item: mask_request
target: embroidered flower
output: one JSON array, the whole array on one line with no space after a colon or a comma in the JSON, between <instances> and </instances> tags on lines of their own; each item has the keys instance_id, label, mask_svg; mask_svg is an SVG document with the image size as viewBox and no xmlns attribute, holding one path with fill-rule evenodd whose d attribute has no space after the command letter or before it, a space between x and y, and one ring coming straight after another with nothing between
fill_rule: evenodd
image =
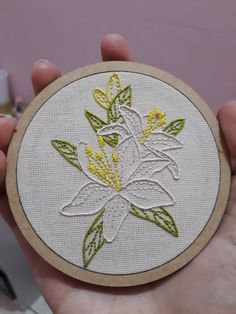
<instances>
[{"instance_id":1,"label":"embroidered flower","mask_svg":"<svg viewBox=\"0 0 236 314\"><path fill-rule=\"evenodd\" d=\"M61 213L66 216L73 216L90 215L95 214L104 208L105 210L103 217L103 233L104 239L108 242L112 242L116 236L118 231L129 212L131 204L139 208L147 210L162 206L174 205L174 201L171 195L157 181L146 178L140 168L149 170L151 164L155 163L155 167L156 171L161 171L168 165L169 160L163 158L159 158L143 161L141 157L139 147L136 140L132 134L136 137L141 134L141 129L138 133L130 130L123 129L130 134L118 145L114 151L110 154L105 150L105 144L102 136L98 136L99 151L94 151L92 147L81 141L78 145L78 160L83 171L90 180L87 184L82 187L72 201L67 205L62 208ZM122 115L127 120L125 113Z\"/></svg>"},{"instance_id":2,"label":"embroidered flower","mask_svg":"<svg viewBox=\"0 0 236 314\"><path fill-rule=\"evenodd\" d=\"M170 171L175 179L179 179L179 170L178 166L174 160L165 152L169 150L177 149L182 147L182 143L173 136L162 131L156 130L158 128L165 125L166 121L165 112L160 111L158 108L154 108L150 111L148 115L142 118L139 114L135 109L124 106L120 106L119 110L125 122L124 124L120 124L116 123L105 126L98 131L98 135L108 135L116 133L120 136L122 140L130 136L133 136L136 142L139 147L141 153L141 157L143 161L148 160L157 160L158 163L161 159L170 161L167 166ZM156 165L154 163L148 174L152 175L154 174ZM145 117L147 121L146 126L144 121Z\"/></svg>"}]
</instances>

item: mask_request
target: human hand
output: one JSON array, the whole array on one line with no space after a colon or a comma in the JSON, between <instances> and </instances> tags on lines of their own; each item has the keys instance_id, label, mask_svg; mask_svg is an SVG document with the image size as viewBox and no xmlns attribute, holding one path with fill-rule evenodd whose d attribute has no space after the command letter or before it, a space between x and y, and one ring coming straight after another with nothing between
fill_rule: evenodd
<instances>
[{"instance_id":1,"label":"human hand","mask_svg":"<svg viewBox=\"0 0 236 314\"><path fill-rule=\"evenodd\" d=\"M56 270L40 257L25 240L17 226L11 213L5 191L5 179L6 159L5 155L13 133L16 122L11 119L0 117L0 212L14 232L28 260L37 285L54 313L62 314L67 313L99 314L114 313L124 313L186 314L197 314L202 313L227 314L236 313L236 181L234 177L236 170L236 138L234 134L236 127L236 100L223 106L218 115L219 121L231 155L232 173L232 188L229 203L223 219L217 232L204 250L190 263L181 270L165 279L138 287L124 288L109 288L93 286L71 278ZM101 49L103 61L116 60L132 61L133 57L124 39L118 35L108 35L102 40ZM32 77L32 82L36 94L56 79L61 76L59 69L48 61L40 61L33 66Z\"/></svg>"}]
</instances>

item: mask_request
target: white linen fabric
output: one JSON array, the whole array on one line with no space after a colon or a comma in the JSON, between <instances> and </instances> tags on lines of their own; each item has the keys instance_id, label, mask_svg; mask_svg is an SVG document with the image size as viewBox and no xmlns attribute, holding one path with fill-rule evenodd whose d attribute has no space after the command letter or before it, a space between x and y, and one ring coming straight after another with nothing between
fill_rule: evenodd
<instances>
[{"instance_id":1,"label":"white linen fabric","mask_svg":"<svg viewBox=\"0 0 236 314\"><path fill-rule=\"evenodd\" d=\"M179 180L175 180L167 168L155 174L153 178L173 196L175 204L166 207L175 220L179 231L179 238L174 237L155 225L128 214L125 219L113 243L106 243L98 253L89 266L89 270L101 273L112 274L128 274L146 271L164 264L173 259L193 243L205 226L214 208L218 192L220 177L220 169L217 148L211 131L206 121L197 108L182 94L174 88L159 80L142 74L125 72L120 72L122 87L132 85L132 107L143 116L154 107L166 112L167 121L171 121L180 118L185 118L185 127L176 138L184 145L179 149L167 150L167 154L176 161L180 169ZM55 94L41 107L32 120L26 131L20 147L17 165L17 180L20 199L27 217L35 231L45 244L58 255L79 267L83 267L82 248L82 242L85 234L96 215L76 216L72 217L60 214L61 207L68 205L83 186L90 183L90 178L67 162L51 145L52 139L65 140L74 144L81 142L88 143L93 147L98 147L96 135L84 114L84 110L88 110L106 121L106 111L95 102L92 92L96 87L104 88L111 71L89 76L71 83ZM110 206L114 208L116 200L125 204L125 200L117 196L110 200ZM126 130L119 130L125 136ZM108 218L103 224L110 223ZM123 174L129 176L129 172Z\"/></svg>"}]
</instances>

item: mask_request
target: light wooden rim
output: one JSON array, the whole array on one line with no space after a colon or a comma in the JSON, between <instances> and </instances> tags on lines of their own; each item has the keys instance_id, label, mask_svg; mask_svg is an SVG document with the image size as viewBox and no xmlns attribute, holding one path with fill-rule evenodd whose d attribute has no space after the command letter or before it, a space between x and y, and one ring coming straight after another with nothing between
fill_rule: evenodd
<instances>
[{"instance_id":1,"label":"light wooden rim","mask_svg":"<svg viewBox=\"0 0 236 314\"><path fill-rule=\"evenodd\" d=\"M8 151L7 162L7 175L6 179L7 187L7 192L11 208L15 219L22 233L27 240L36 251L40 255L53 266L68 275L75 278L86 282L104 286L132 286L139 285L160 279L174 272L184 266L190 261L204 248L215 232L220 222L227 203L230 188L231 174L229 164L227 159L225 146L222 141L217 120L208 107L198 94L183 82L172 75L162 70L146 65L128 62L117 62L116 61L91 65L75 70L70 73L63 76L51 84L38 95L27 109L18 124ZM54 94L67 85L79 79L90 75L109 71L113 72L117 72L121 71L138 73L150 76L158 79L170 85L179 91L189 99L198 109L204 117L211 129L218 149L220 165L220 180L219 191L214 210L207 224L200 234L196 239L187 249L172 260L157 268L143 272L129 275L111 275L101 274L82 269L68 262L51 250L38 236L30 224L24 212L19 198L16 177L17 158L21 143L25 132L32 119L41 106Z\"/></svg>"}]
</instances>

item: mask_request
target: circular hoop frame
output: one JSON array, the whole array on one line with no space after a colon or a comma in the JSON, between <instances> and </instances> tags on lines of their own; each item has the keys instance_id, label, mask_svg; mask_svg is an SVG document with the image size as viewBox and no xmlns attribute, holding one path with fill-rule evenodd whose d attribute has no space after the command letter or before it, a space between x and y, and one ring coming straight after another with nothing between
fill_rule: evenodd
<instances>
[{"instance_id":1,"label":"circular hoop frame","mask_svg":"<svg viewBox=\"0 0 236 314\"><path fill-rule=\"evenodd\" d=\"M183 82L165 71L146 65L128 62L107 62L87 66L73 71L61 77L51 84L36 97L25 112L18 124L8 151L7 176L6 180L8 197L13 214L18 226L26 239L36 251L41 256L49 263L56 268L66 274L77 279L90 283L105 286L132 286L139 285L160 279L178 270L192 260L207 244L215 232L222 218L227 202L229 194L231 173L226 150L225 145L221 137L218 122L208 107L198 94ZM26 129L37 112L51 96L67 85L77 80L90 75L109 71L116 72L121 71L138 73L150 76L158 79L170 85L180 92L186 97L196 106L207 122L213 134L218 150L220 165L220 180L219 191L214 210L207 224L200 234L196 239L185 251L169 262L157 268L136 274L124 275L110 275L95 273L88 270L82 269L66 261L50 249L39 237L34 230L26 216L20 202L17 185L16 175L18 154Z\"/></svg>"}]
</instances>

